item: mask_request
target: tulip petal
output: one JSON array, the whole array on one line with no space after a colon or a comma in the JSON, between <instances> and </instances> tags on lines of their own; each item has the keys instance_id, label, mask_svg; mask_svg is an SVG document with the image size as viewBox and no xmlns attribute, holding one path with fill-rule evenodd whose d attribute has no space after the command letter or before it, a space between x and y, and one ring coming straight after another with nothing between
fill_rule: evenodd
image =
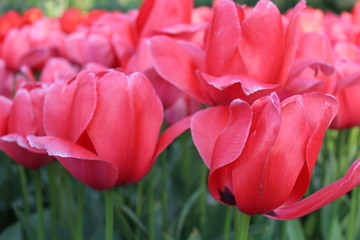
<instances>
[{"instance_id":1,"label":"tulip petal","mask_svg":"<svg viewBox=\"0 0 360 240\"><path fill-rule=\"evenodd\" d=\"M51 58L46 64L43 69L41 73L40 80L40 82L45 83L52 83L60 80L64 80L65 81L75 76L76 72L76 68L71 65L66 59L62 58Z\"/></svg>"},{"instance_id":2,"label":"tulip petal","mask_svg":"<svg viewBox=\"0 0 360 240\"><path fill-rule=\"evenodd\" d=\"M44 150L40 150L36 148L31 147L25 137L18 134L8 134L0 138L0 149L16 162L21 165L33 169L37 169L49 163L52 159L48 156Z\"/></svg>"},{"instance_id":3,"label":"tulip petal","mask_svg":"<svg viewBox=\"0 0 360 240\"><path fill-rule=\"evenodd\" d=\"M163 36L152 37L150 44L151 55L154 67L160 76L174 85L181 90L187 93L195 98L199 101L208 104L211 103L203 87L196 78L195 71L198 67L193 56L186 49L186 48L171 38ZM193 47L198 55L202 55L202 50L193 45Z\"/></svg>"},{"instance_id":4,"label":"tulip petal","mask_svg":"<svg viewBox=\"0 0 360 240\"><path fill-rule=\"evenodd\" d=\"M83 42L84 51L83 54L85 60L84 64L88 62L95 62L103 65L107 67L113 67L114 65L115 57L112 46L108 37L103 34L98 33L91 33L86 37L86 41Z\"/></svg>"},{"instance_id":5,"label":"tulip petal","mask_svg":"<svg viewBox=\"0 0 360 240\"><path fill-rule=\"evenodd\" d=\"M191 17L191 13L193 5L193 0L145 0L141 6L139 10L139 14L137 18L136 24L137 30L140 34L138 35L144 36L150 34L154 30L181 23L190 23ZM166 21L163 20L166 19Z\"/></svg>"},{"instance_id":6,"label":"tulip petal","mask_svg":"<svg viewBox=\"0 0 360 240\"><path fill-rule=\"evenodd\" d=\"M308 67L312 69L316 72L320 70L324 75L328 76L332 75L335 71L335 68L331 65L325 62L318 60L314 60L306 58L297 58L294 62L290 73L289 74L289 79L293 79L297 77L303 71Z\"/></svg>"},{"instance_id":7,"label":"tulip petal","mask_svg":"<svg viewBox=\"0 0 360 240\"><path fill-rule=\"evenodd\" d=\"M245 63L247 72L252 78L265 83L274 83L280 80L279 75L281 74L284 55L285 53L285 47L284 34L281 15L275 4L268 0L260 0L249 14L243 21L241 25L241 40L239 46L240 53L243 59L246 59ZM266 40L264 40L264 36L266 36Z\"/></svg>"},{"instance_id":8,"label":"tulip petal","mask_svg":"<svg viewBox=\"0 0 360 240\"><path fill-rule=\"evenodd\" d=\"M259 196L263 195L262 188L264 181L267 163L269 158L270 152L276 141L276 137L280 129L281 115L279 99L276 94L272 94L268 97L261 98L252 105L253 116L253 120L248 139L240 157L236 161L234 164L232 174L232 180L234 187L234 193L238 209L243 212L249 214L257 214L265 211L262 208L263 200Z\"/></svg>"},{"instance_id":9,"label":"tulip petal","mask_svg":"<svg viewBox=\"0 0 360 240\"><path fill-rule=\"evenodd\" d=\"M358 109L360 101L360 95L358 94L360 90L360 85L354 85L346 88L341 91L337 92L335 95L339 102L338 113L335 118L331 125L332 128L338 129L342 129L360 125L360 112Z\"/></svg>"},{"instance_id":10,"label":"tulip petal","mask_svg":"<svg viewBox=\"0 0 360 240\"><path fill-rule=\"evenodd\" d=\"M96 111L87 131L99 157L108 161L115 165L119 172L118 174L117 185L132 183L144 176L153 164L153 156L157 142L163 118L163 111L161 103L148 79L142 74L132 74L129 78L123 73L116 71L110 71L100 78L97 90L98 96L98 101Z\"/></svg>"},{"instance_id":11,"label":"tulip petal","mask_svg":"<svg viewBox=\"0 0 360 240\"><path fill-rule=\"evenodd\" d=\"M69 85L60 82L52 86L45 97L44 104L44 128L48 136L55 136L75 142L85 130L93 116L96 105L96 77L94 73L87 71L83 71L77 75L77 79Z\"/></svg>"},{"instance_id":12,"label":"tulip petal","mask_svg":"<svg viewBox=\"0 0 360 240\"><path fill-rule=\"evenodd\" d=\"M214 147L210 169L210 173L211 173L224 166L231 163L237 159L240 155L245 145L249 132L252 121L252 113L249 105L245 102L239 99L233 100L230 105L230 113L229 120L226 126L222 131L216 140Z\"/></svg>"},{"instance_id":13,"label":"tulip petal","mask_svg":"<svg viewBox=\"0 0 360 240\"><path fill-rule=\"evenodd\" d=\"M171 144L174 140L177 137L183 133L190 128L190 122L193 116L189 116L185 118L172 125L162 133L158 141L158 142L153 159L155 159L159 156L161 152L165 150L165 148Z\"/></svg>"},{"instance_id":14,"label":"tulip petal","mask_svg":"<svg viewBox=\"0 0 360 240\"><path fill-rule=\"evenodd\" d=\"M284 207L279 208L273 211L269 212L264 215L270 218L281 220L287 220L301 217L306 215L334 201L353 189L360 184L360 159L357 159L351 166L347 172L344 177L329 185L316 192L304 199L300 201Z\"/></svg>"},{"instance_id":15,"label":"tulip petal","mask_svg":"<svg viewBox=\"0 0 360 240\"><path fill-rule=\"evenodd\" d=\"M308 126L304 104L300 95L292 98L285 104L281 104L281 124L276 141L272 148L267 161L265 162L262 183L259 194L260 208L259 213L263 213L281 206L289 197L298 179L298 177L303 167L306 163L305 156L309 140L312 133Z\"/></svg>"},{"instance_id":16,"label":"tulip petal","mask_svg":"<svg viewBox=\"0 0 360 240\"><path fill-rule=\"evenodd\" d=\"M8 133L16 133L24 136L31 135L36 133L36 127L35 118L31 101L30 93L24 89L19 89L16 93L15 98L14 96L12 107L10 111L8 127Z\"/></svg>"},{"instance_id":17,"label":"tulip petal","mask_svg":"<svg viewBox=\"0 0 360 240\"><path fill-rule=\"evenodd\" d=\"M304 195L307 190L310 183L312 173L318 156L320 152L321 147L325 133L329 126L331 122L334 118L337 111L337 101L333 96L315 92L315 93L304 94L301 98L304 105L304 111L306 115L306 118L308 129L312 132L306 147L306 161L294 187L292 192L285 204L289 204L297 201ZM282 104L286 105L288 101L295 97L285 99Z\"/></svg>"},{"instance_id":18,"label":"tulip petal","mask_svg":"<svg viewBox=\"0 0 360 240\"><path fill-rule=\"evenodd\" d=\"M201 157L209 169L211 165L211 161L213 154L213 150L217 139L226 126L229 120L230 116L230 112L228 107L221 106L209 108L198 112L192 117L190 127L193 141Z\"/></svg>"},{"instance_id":19,"label":"tulip petal","mask_svg":"<svg viewBox=\"0 0 360 240\"><path fill-rule=\"evenodd\" d=\"M256 100L271 93L280 89L283 86L279 84L268 84L259 82L246 75L224 75L220 77L215 77L211 75L204 73L200 71L196 71L198 78L204 86L214 102L217 104L226 105L230 104L233 99L239 98L251 104Z\"/></svg>"},{"instance_id":20,"label":"tulip petal","mask_svg":"<svg viewBox=\"0 0 360 240\"><path fill-rule=\"evenodd\" d=\"M46 150L49 155L56 157L59 162L77 179L87 185L97 190L102 190L111 188L115 186L118 173L116 167L110 162L100 159L98 156L84 148L76 144L60 138L54 137L43 137L29 136L28 139L32 147Z\"/></svg>"},{"instance_id":21,"label":"tulip petal","mask_svg":"<svg viewBox=\"0 0 360 240\"><path fill-rule=\"evenodd\" d=\"M1 136L5 135L8 131L8 119L11 108L12 102L11 100L3 96L0 96L0 136Z\"/></svg>"},{"instance_id":22,"label":"tulip petal","mask_svg":"<svg viewBox=\"0 0 360 240\"><path fill-rule=\"evenodd\" d=\"M215 5L213 16L209 29L206 50L207 55L206 62L206 70L209 74L217 76L224 74L229 74L234 73L234 69L238 69L241 73L243 69L243 63L238 53L238 47L240 40L240 24L238 10L234 2L230 1L222 1Z\"/></svg>"},{"instance_id":23,"label":"tulip petal","mask_svg":"<svg viewBox=\"0 0 360 240\"><path fill-rule=\"evenodd\" d=\"M283 65L279 83L284 83L287 81L291 67L291 64L294 59L297 47L298 47L299 30L298 17L300 13L306 6L306 0L302 0L297 3L297 4L293 9L289 24L288 24L285 37L285 47L286 51L285 52Z\"/></svg>"},{"instance_id":24,"label":"tulip petal","mask_svg":"<svg viewBox=\"0 0 360 240\"><path fill-rule=\"evenodd\" d=\"M33 109L36 129L35 135L42 136L46 135L45 133L43 121L43 112L44 100L45 92L43 88L35 88L30 91L30 95Z\"/></svg>"},{"instance_id":25,"label":"tulip petal","mask_svg":"<svg viewBox=\"0 0 360 240\"><path fill-rule=\"evenodd\" d=\"M252 113L249 105L245 102L239 99L235 99L230 105L230 116L227 124L218 137L215 143L210 166L210 171L208 184L210 193L217 199L226 204L233 205L235 200L233 195L234 189L232 182L232 168L235 161L241 154L247 141L250 128L252 121Z\"/></svg>"}]
</instances>

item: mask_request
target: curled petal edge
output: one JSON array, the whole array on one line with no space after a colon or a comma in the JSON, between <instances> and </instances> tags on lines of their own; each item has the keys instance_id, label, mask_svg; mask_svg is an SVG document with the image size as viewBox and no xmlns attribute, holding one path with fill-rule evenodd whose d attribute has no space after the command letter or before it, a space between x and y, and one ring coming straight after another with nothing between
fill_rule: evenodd
<instances>
[{"instance_id":1,"label":"curled petal edge","mask_svg":"<svg viewBox=\"0 0 360 240\"><path fill-rule=\"evenodd\" d=\"M343 178L342 178L323 188L302 200L282 208L281 207L265 214L265 216L273 219L282 220L288 220L292 219L299 218L319 209L324 206L330 203L339 198L360 184L360 158L358 158L351 166Z\"/></svg>"},{"instance_id":2,"label":"curled petal edge","mask_svg":"<svg viewBox=\"0 0 360 240\"><path fill-rule=\"evenodd\" d=\"M115 165L110 162L100 158L95 154L77 144L60 138L48 136L41 137L29 136L27 138L31 146L36 148L45 150L49 156L54 156L75 178L92 188L98 190L103 190L115 187L118 176L118 171Z\"/></svg>"}]
</instances>

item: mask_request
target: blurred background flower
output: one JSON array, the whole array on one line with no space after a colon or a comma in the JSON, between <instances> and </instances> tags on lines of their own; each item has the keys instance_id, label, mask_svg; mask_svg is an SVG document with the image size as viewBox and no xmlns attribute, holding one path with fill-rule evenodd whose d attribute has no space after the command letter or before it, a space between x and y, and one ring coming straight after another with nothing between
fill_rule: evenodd
<instances>
[{"instance_id":1,"label":"blurred background flower","mask_svg":"<svg viewBox=\"0 0 360 240\"><path fill-rule=\"evenodd\" d=\"M118 9L125 10L136 8L141 4L142 0L24 0L2 0L0 3L0 14L4 13L6 10L13 9L21 11L34 7L39 7L49 16L59 16L66 8L75 7L85 11L90 9L97 8L112 10ZM308 0L307 2L308 6L325 10L330 10L334 12L350 11L356 0ZM282 11L285 11L296 4L298 0L272 0ZM196 6L211 5L212 0L194 0ZM252 6L258 1L254 0L237 0L235 1L241 4L246 4Z\"/></svg>"}]
</instances>

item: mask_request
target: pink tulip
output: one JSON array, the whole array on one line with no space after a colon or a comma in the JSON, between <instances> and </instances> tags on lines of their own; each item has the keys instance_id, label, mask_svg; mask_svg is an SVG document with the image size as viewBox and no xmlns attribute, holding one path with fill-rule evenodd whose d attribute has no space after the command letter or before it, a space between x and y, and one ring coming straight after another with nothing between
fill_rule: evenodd
<instances>
[{"instance_id":1,"label":"pink tulip","mask_svg":"<svg viewBox=\"0 0 360 240\"><path fill-rule=\"evenodd\" d=\"M49 155L54 157L77 179L95 189L106 189L121 185L135 183L146 175L151 168L157 156L177 135L186 130L180 127L169 129L159 138L159 134L163 119L163 109L161 103L149 81L144 75L137 73L127 76L123 73L113 70L96 73L88 71L81 71L74 80L68 84L58 82L51 87L45 98L44 105L44 126L47 137L28 136L31 146L46 150Z\"/></svg>"}]
</instances>

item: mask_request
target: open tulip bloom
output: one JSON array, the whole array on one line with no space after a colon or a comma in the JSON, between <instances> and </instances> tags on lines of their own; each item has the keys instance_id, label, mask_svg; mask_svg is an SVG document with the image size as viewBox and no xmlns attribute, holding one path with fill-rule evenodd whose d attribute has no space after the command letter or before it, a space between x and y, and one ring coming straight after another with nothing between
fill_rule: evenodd
<instances>
[{"instance_id":1,"label":"open tulip bloom","mask_svg":"<svg viewBox=\"0 0 360 240\"><path fill-rule=\"evenodd\" d=\"M286 99L280 103L278 96L274 93L256 101L251 105L239 99L233 100L229 106L221 106L209 108L199 112L191 119L191 131L194 142L202 158L210 170L208 181L209 190L213 197L220 202L227 205L236 205L239 211L249 214L263 214L268 217L283 220L301 217L320 208L345 194L360 183L360 159L354 162L344 177L302 200L300 200L306 192L310 183L311 175L319 153L324 135L335 115L337 110L337 103L334 97L320 93L313 93L302 95L296 95Z\"/></svg>"}]
</instances>

